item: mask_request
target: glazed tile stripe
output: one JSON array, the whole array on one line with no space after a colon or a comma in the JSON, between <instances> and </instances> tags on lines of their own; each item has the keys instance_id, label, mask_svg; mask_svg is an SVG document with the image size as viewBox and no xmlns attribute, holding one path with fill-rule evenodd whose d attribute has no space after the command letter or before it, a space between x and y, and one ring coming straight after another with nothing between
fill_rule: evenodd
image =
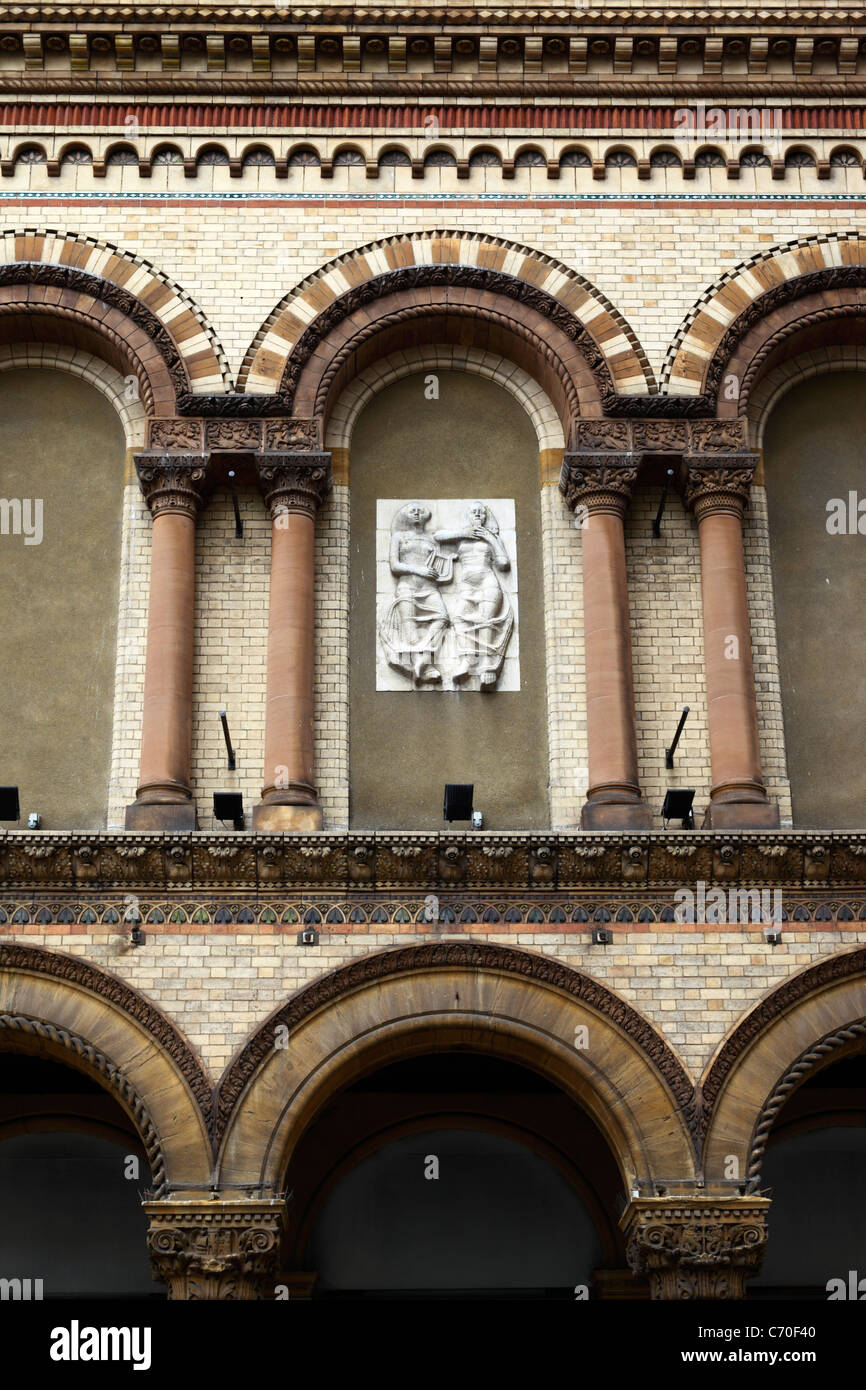
<instances>
[{"instance_id":1,"label":"glazed tile stripe","mask_svg":"<svg viewBox=\"0 0 866 1390\"><path fill-rule=\"evenodd\" d=\"M672 193L594 193L472 194L453 193L425 194L406 192L368 194L295 192L190 192L184 191L146 194L114 192L99 196L88 192L34 190L30 191L0 191L0 201L15 205L76 202L104 205L109 204L140 205L163 204L191 205L199 202L274 205L313 204L333 207L354 204L373 206L380 204L431 205L452 204L458 206L521 204L526 207L553 204L620 205L672 205L705 204L709 206L731 203L762 206L777 204L799 205L826 204L842 207L866 202L866 194L752 193L745 194L699 193L685 195Z\"/></svg>"}]
</instances>

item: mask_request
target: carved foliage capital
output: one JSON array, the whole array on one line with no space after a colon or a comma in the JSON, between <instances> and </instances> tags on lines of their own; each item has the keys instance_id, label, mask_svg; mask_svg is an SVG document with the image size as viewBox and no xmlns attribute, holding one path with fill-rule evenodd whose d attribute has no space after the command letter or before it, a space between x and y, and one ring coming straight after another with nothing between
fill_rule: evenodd
<instances>
[{"instance_id":1,"label":"carved foliage capital","mask_svg":"<svg viewBox=\"0 0 866 1390\"><path fill-rule=\"evenodd\" d=\"M266 1202L144 1203L149 1217L148 1248L156 1279L168 1285L170 1299L237 1301L264 1298L278 1265L285 1207L280 1201Z\"/></svg>"},{"instance_id":2,"label":"carved foliage capital","mask_svg":"<svg viewBox=\"0 0 866 1390\"><path fill-rule=\"evenodd\" d=\"M154 518L165 512L185 514L195 519L203 505L207 471L208 455L201 453L180 454L176 453L153 452L135 455L135 465L142 492Z\"/></svg>"},{"instance_id":3,"label":"carved foliage capital","mask_svg":"<svg viewBox=\"0 0 866 1390\"><path fill-rule=\"evenodd\" d=\"M767 1214L770 1204L766 1198L749 1197L745 1198L699 1199L646 1198L633 1201L623 1217L628 1263L634 1273L649 1278L653 1299L728 1299L744 1297L745 1279L759 1272L767 1239Z\"/></svg>"},{"instance_id":4,"label":"carved foliage capital","mask_svg":"<svg viewBox=\"0 0 866 1390\"><path fill-rule=\"evenodd\" d=\"M299 512L314 517L330 488L332 480L330 453L294 452L275 451L256 453L255 460L259 485L271 517L287 512Z\"/></svg>"},{"instance_id":5,"label":"carved foliage capital","mask_svg":"<svg viewBox=\"0 0 866 1390\"><path fill-rule=\"evenodd\" d=\"M583 506L590 512L613 512L621 516L625 515L638 475L638 463L632 453L581 453L564 453L559 486L570 509Z\"/></svg>"},{"instance_id":6,"label":"carved foliage capital","mask_svg":"<svg viewBox=\"0 0 866 1390\"><path fill-rule=\"evenodd\" d=\"M731 513L741 517L748 500L758 456L752 454L704 455L691 454L685 457L686 477L684 493L686 504L693 509L697 520L716 513Z\"/></svg>"}]
</instances>

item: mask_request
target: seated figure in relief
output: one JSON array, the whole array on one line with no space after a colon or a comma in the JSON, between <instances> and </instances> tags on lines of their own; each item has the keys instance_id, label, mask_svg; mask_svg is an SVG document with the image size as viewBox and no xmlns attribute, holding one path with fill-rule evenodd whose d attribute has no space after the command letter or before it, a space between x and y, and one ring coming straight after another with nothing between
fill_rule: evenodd
<instances>
[{"instance_id":1,"label":"seated figure in relief","mask_svg":"<svg viewBox=\"0 0 866 1390\"><path fill-rule=\"evenodd\" d=\"M441 551L435 539L425 529L432 513L420 503L414 502L402 507L393 519L390 546L390 569L396 580L395 596L380 626L380 635L390 665L413 680L415 684L441 681L441 674L437 665L437 655L450 620L438 586L452 581L453 560Z\"/></svg>"},{"instance_id":2,"label":"seated figure in relief","mask_svg":"<svg viewBox=\"0 0 866 1390\"><path fill-rule=\"evenodd\" d=\"M512 605L499 580L498 573L510 570L510 561L500 536L497 519L483 503L475 501L464 512L460 531L436 531L434 541L444 545L456 544L459 566L456 594L449 610L457 640L458 660L451 677L456 683L476 673L479 677L481 689L491 690L496 684L514 624Z\"/></svg>"}]
</instances>

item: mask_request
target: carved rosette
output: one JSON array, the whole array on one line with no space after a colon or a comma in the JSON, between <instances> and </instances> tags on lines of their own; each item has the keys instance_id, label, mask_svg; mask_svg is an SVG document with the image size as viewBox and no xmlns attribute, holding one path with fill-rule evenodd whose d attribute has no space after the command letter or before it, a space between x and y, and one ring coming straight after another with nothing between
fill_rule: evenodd
<instances>
[{"instance_id":1,"label":"carved rosette","mask_svg":"<svg viewBox=\"0 0 866 1390\"><path fill-rule=\"evenodd\" d=\"M332 478L330 453L262 452L254 455L260 488L272 520L281 513L300 513L314 517L331 487Z\"/></svg>"},{"instance_id":2,"label":"carved rosette","mask_svg":"<svg viewBox=\"0 0 866 1390\"><path fill-rule=\"evenodd\" d=\"M195 1202L144 1202L149 1219L148 1248L156 1280L167 1284L170 1300L219 1300L224 1301L259 1300L270 1297L279 1258L285 1212L284 1203L276 1201Z\"/></svg>"},{"instance_id":3,"label":"carved rosette","mask_svg":"<svg viewBox=\"0 0 866 1390\"><path fill-rule=\"evenodd\" d=\"M184 514L196 519L204 503L208 455L203 453L178 454L172 453L148 453L135 455L135 464L141 490L154 519L164 513Z\"/></svg>"},{"instance_id":4,"label":"carved rosette","mask_svg":"<svg viewBox=\"0 0 866 1390\"><path fill-rule=\"evenodd\" d=\"M589 513L612 513L621 517L625 516L638 475L638 461L632 453L564 453L559 487L571 511L580 506L585 507Z\"/></svg>"},{"instance_id":5,"label":"carved rosette","mask_svg":"<svg viewBox=\"0 0 866 1390\"><path fill-rule=\"evenodd\" d=\"M693 454L685 456L686 480L684 494L686 505L692 509L698 523L706 516L722 513L732 514L742 519L748 499L757 462L757 455L749 454L715 455L706 456Z\"/></svg>"},{"instance_id":6,"label":"carved rosette","mask_svg":"<svg viewBox=\"0 0 866 1390\"><path fill-rule=\"evenodd\" d=\"M627 1260L634 1274L648 1278L653 1300L717 1299L743 1299L746 1279L759 1273L767 1238L767 1213L771 1202L763 1197L712 1198L675 1198L633 1199L620 1221L625 1233Z\"/></svg>"}]
</instances>

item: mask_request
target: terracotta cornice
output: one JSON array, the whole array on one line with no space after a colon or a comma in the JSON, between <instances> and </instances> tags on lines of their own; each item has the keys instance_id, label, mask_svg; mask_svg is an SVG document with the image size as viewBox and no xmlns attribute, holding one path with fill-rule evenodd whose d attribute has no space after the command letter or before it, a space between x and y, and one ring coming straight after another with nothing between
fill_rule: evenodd
<instances>
[{"instance_id":1,"label":"terracotta cornice","mask_svg":"<svg viewBox=\"0 0 866 1390\"><path fill-rule=\"evenodd\" d=\"M699 883L725 889L741 884L850 893L866 887L866 831L738 831L545 833L321 832L312 834L134 833L17 832L0 834L0 891L7 894L27 890L45 893L145 889L196 891L232 886L235 892L253 889L320 893L463 891L573 892L666 891Z\"/></svg>"}]
</instances>

